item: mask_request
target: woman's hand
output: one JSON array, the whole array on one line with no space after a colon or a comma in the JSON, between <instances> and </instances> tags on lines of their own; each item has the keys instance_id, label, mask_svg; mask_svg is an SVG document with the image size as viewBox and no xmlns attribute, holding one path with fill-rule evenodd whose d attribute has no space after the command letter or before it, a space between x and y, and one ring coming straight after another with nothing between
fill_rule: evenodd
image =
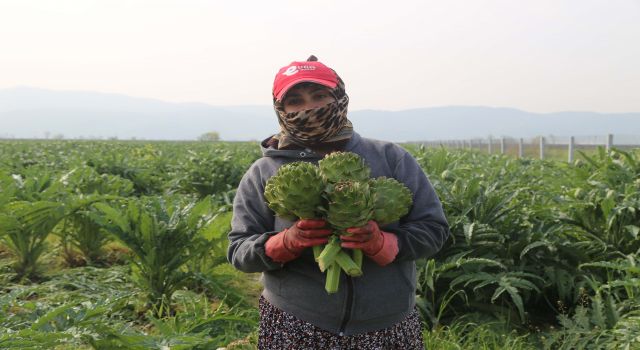
<instances>
[{"instance_id":1,"label":"woman's hand","mask_svg":"<svg viewBox=\"0 0 640 350\"><path fill-rule=\"evenodd\" d=\"M350 235L343 235L340 237L342 241L341 247L352 249L361 249L363 253L380 265L383 266L393 261L399 250L397 238L396 234L381 231L376 221L370 220L365 226L359 227L349 228L345 231Z\"/></svg>"},{"instance_id":2,"label":"woman's hand","mask_svg":"<svg viewBox=\"0 0 640 350\"><path fill-rule=\"evenodd\" d=\"M265 251L266 255L276 262L285 263L298 257L302 252L306 248L328 243L328 237L331 233L331 229L325 228L326 222L323 220L302 219L297 221L290 227L269 238L265 244Z\"/></svg>"}]
</instances>

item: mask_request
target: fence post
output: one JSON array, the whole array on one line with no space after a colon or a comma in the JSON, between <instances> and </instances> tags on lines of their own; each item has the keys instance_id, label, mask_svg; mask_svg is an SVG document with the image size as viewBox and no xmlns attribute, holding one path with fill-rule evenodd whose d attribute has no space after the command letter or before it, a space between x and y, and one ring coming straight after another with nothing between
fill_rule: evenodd
<instances>
[{"instance_id":1,"label":"fence post","mask_svg":"<svg viewBox=\"0 0 640 350\"><path fill-rule=\"evenodd\" d=\"M611 149L613 145L613 134L608 134L607 136L607 140L606 149L608 153Z\"/></svg>"},{"instance_id":2,"label":"fence post","mask_svg":"<svg viewBox=\"0 0 640 350\"><path fill-rule=\"evenodd\" d=\"M575 137L573 136L571 136L568 148L568 163L573 163L574 155L574 151Z\"/></svg>"},{"instance_id":3,"label":"fence post","mask_svg":"<svg viewBox=\"0 0 640 350\"><path fill-rule=\"evenodd\" d=\"M542 136L540 136L540 151L539 149L540 159L543 160L544 158L544 154L545 142L545 138Z\"/></svg>"},{"instance_id":4,"label":"fence post","mask_svg":"<svg viewBox=\"0 0 640 350\"><path fill-rule=\"evenodd\" d=\"M519 141L518 156L519 158L523 158L523 138L520 138Z\"/></svg>"},{"instance_id":5,"label":"fence post","mask_svg":"<svg viewBox=\"0 0 640 350\"><path fill-rule=\"evenodd\" d=\"M492 154L492 138L491 135L488 139L488 154Z\"/></svg>"},{"instance_id":6,"label":"fence post","mask_svg":"<svg viewBox=\"0 0 640 350\"><path fill-rule=\"evenodd\" d=\"M505 153L505 138L503 137L501 137L500 150L501 154L504 155Z\"/></svg>"}]
</instances>

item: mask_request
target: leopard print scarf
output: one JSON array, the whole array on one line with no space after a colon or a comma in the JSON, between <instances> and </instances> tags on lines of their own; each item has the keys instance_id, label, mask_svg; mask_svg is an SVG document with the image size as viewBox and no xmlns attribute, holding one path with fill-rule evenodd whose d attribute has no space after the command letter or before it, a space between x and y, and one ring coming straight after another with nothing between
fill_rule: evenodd
<instances>
[{"instance_id":1,"label":"leopard print scarf","mask_svg":"<svg viewBox=\"0 0 640 350\"><path fill-rule=\"evenodd\" d=\"M274 100L274 108L276 112L281 129L280 133L274 137L278 142L278 148L281 149L296 145L304 147L312 147L319 144L347 140L352 136L353 130L352 124L347 118L347 112L349 99L344 90L344 83L339 79L339 84L332 92L337 101L335 101L319 108L289 113L284 112L284 107L282 101Z\"/></svg>"}]
</instances>

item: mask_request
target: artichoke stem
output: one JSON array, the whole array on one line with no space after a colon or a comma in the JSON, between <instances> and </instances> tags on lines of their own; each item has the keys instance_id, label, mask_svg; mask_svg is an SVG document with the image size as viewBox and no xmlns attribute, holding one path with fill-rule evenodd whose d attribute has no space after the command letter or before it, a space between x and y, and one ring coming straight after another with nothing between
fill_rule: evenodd
<instances>
[{"instance_id":1,"label":"artichoke stem","mask_svg":"<svg viewBox=\"0 0 640 350\"><path fill-rule=\"evenodd\" d=\"M349 275L355 277L362 275L362 271L345 251L341 250L336 257L336 261L339 266Z\"/></svg>"},{"instance_id":2,"label":"artichoke stem","mask_svg":"<svg viewBox=\"0 0 640 350\"><path fill-rule=\"evenodd\" d=\"M318 261L319 257L323 250L325 246L326 245L317 245L312 247L314 258L316 262Z\"/></svg>"},{"instance_id":3,"label":"artichoke stem","mask_svg":"<svg viewBox=\"0 0 640 350\"><path fill-rule=\"evenodd\" d=\"M362 267L363 257L363 253L361 249L354 249L352 253L354 263L355 263L359 270L360 269L361 271Z\"/></svg>"},{"instance_id":4,"label":"artichoke stem","mask_svg":"<svg viewBox=\"0 0 640 350\"><path fill-rule=\"evenodd\" d=\"M321 253L318 257L317 261L321 271L324 272L328 269L335 260L335 258L341 249L340 242L337 237L332 237Z\"/></svg>"},{"instance_id":5,"label":"artichoke stem","mask_svg":"<svg viewBox=\"0 0 640 350\"><path fill-rule=\"evenodd\" d=\"M326 279L325 284L325 289L327 293L332 294L337 292L339 287L341 267L335 262L333 262L329 267L327 271Z\"/></svg>"}]
</instances>

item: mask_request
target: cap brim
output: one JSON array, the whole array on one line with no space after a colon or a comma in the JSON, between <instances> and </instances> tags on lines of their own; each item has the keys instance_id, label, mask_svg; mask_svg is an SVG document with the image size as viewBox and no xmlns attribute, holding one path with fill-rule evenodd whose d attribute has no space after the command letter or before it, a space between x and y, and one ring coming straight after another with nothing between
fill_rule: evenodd
<instances>
[{"instance_id":1,"label":"cap brim","mask_svg":"<svg viewBox=\"0 0 640 350\"><path fill-rule=\"evenodd\" d=\"M338 83L327 80L322 79L306 78L301 78L301 79L293 81L288 84L280 91L276 97L276 101L277 100L281 101L283 96L287 93L289 89L298 84L304 82L310 82L319 84L328 87L332 89L336 87Z\"/></svg>"}]
</instances>

